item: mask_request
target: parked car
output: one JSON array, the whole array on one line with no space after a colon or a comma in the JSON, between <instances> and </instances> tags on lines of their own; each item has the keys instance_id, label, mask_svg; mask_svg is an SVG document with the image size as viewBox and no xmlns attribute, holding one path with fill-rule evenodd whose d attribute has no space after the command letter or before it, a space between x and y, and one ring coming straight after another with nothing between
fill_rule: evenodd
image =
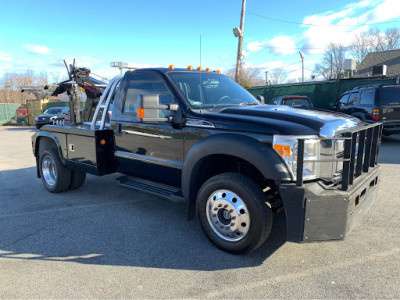
<instances>
[{"instance_id":1,"label":"parked car","mask_svg":"<svg viewBox=\"0 0 400 300\"><path fill-rule=\"evenodd\" d=\"M22 106L17 109L17 122L18 124L27 125L28 123L28 111L26 107Z\"/></svg>"},{"instance_id":2,"label":"parked car","mask_svg":"<svg viewBox=\"0 0 400 300\"><path fill-rule=\"evenodd\" d=\"M67 120L69 120L69 107L51 107L53 108L48 108L44 113L36 117L35 118L35 126L39 129L44 125L53 124L53 121L54 117L58 117L58 118L62 117Z\"/></svg>"},{"instance_id":3,"label":"parked car","mask_svg":"<svg viewBox=\"0 0 400 300\"><path fill-rule=\"evenodd\" d=\"M306 96L294 95L287 95L283 96L279 96L275 98L272 99L270 104L279 105L285 105L293 107L313 107L312 101Z\"/></svg>"},{"instance_id":4,"label":"parked car","mask_svg":"<svg viewBox=\"0 0 400 300\"><path fill-rule=\"evenodd\" d=\"M356 87L352 90L345 92L332 107L336 110L356 117L363 121L371 123L378 122L383 122L383 134L386 136L397 133L400 133L400 85L373 85L371 86L364 86Z\"/></svg>"}]
</instances>

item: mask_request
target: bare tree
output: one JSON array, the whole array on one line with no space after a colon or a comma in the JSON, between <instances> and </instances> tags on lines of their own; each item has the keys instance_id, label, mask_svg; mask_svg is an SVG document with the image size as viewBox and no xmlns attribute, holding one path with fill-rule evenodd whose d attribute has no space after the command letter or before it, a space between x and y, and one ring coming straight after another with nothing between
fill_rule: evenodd
<instances>
[{"instance_id":1,"label":"bare tree","mask_svg":"<svg viewBox=\"0 0 400 300\"><path fill-rule=\"evenodd\" d=\"M388 28L385 32L385 38L384 36L385 42L385 46L386 50L391 50L398 49L400 45L400 29L398 28Z\"/></svg>"},{"instance_id":2,"label":"bare tree","mask_svg":"<svg viewBox=\"0 0 400 300\"><path fill-rule=\"evenodd\" d=\"M265 83L264 82L260 75L260 71L259 69L244 65L241 69L238 82L241 86L247 89L248 88L259 85L263 85ZM224 74L234 80L235 76L235 68L233 68L229 70Z\"/></svg>"},{"instance_id":3,"label":"bare tree","mask_svg":"<svg viewBox=\"0 0 400 300\"><path fill-rule=\"evenodd\" d=\"M35 77L35 83L36 85L43 84L47 84L48 82L48 77L47 72L42 72L38 74Z\"/></svg>"},{"instance_id":4,"label":"bare tree","mask_svg":"<svg viewBox=\"0 0 400 300\"><path fill-rule=\"evenodd\" d=\"M314 69L314 73L320 74L326 79L340 78L344 71L344 65L346 50L346 48L341 44L330 43L325 51L324 55L320 63L315 65ZM332 72L330 71L332 67Z\"/></svg>"},{"instance_id":5,"label":"bare tree","mask_svg":"<svg viewBox=\"0 0 400 300\"><path fill-rule=\"evenodd\" d=\"M60 82L59 78L60 80L60 73L58 72L51 72L50 75L52 79L52 82L54 83L58 83Z\"/></svg>"},{"instance_id":6,"label":"bare tree","mask_svg":"<svg viewBox=\"0 0 400 300\"><path fill-rule=\"evenodd\" d=\"M378 28L371 28L371 29L367 31L367 35L368 39L369 47L371 49L370 53L372 51L385 51L385 41L384 34L382 34Z\"/></svg>"},{"instance_id":7,"label":"bare tree","mask_svg":"<svg viewBox=\"0 0 400 300\"><path fill-rule=\"evenodd\" d=\"M367 54L371 52L393 50L399 48L400 44L400 28L388 28L383 34L378 28L373 28L365 32L356 34L353 40L352 51L351 50L352 55L357 61L359 63L364 59Z\"/></svg>"},{"instance_id":8,"label":"bare tree","mask_svg":"<svg viewBox=\"0 0 400 300\"><path fill-rule=\"evenodd\" d=\"M277 68L269 72L271 76L271 83L274 84L280 84L286 81L286 80L288 76L288 72L285 70L281 68Z\"/></svg>"},{"instance_id":9,"label":"bare tree","mask_svg":"<svg viewBox=\"0 0 400 300\"><path fill-rule=\"evenodd\" d=\"M48 84L48 77L46 72L43 72L36 74L31 70L28 70L24 73L6 73L0 80L0 102L9 103L26 103L26 100L32 98L32 95L25 93L20 93L20 89L22 86L26 86L44 84Z\"/></svg>"},{"instance_id":10,"label":"bare tree","mask_svg":"<svg viewBox=\"0 0 400 300\"><path fill-rule=\"evenodd\" d=\"M365 32L361 32L363 33L356 34L353 40L352 44L353 44L351 53L354 59L356 59L357 63L360 63L371 50L370 49L369 37L367 33Z\"/></svg>"}]
</instances>

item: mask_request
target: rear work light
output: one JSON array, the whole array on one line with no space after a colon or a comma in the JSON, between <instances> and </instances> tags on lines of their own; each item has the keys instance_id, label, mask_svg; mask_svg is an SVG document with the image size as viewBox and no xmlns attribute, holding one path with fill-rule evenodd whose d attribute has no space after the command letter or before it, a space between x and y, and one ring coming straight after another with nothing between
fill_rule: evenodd
<instances>
[{"instance_id":1,"label":"rear work light","mask_svg":"<svg viewBox=\"0 0 400 300\"><path fill-rule=\"evenodd\" d=\"M372 113L372 120L379 120L379 109L374 109Z\"/></svg>"}]
</instances>

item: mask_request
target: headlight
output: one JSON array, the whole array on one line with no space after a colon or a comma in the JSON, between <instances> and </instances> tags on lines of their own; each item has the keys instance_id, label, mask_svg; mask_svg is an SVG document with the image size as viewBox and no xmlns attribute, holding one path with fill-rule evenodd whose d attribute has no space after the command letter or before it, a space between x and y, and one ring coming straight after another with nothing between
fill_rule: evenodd
<instances>
[{"instance_id":1,"label":"headlight","mask_svg":"<svg viewBox=\"0 0 400 300\"><path fill-rule=\"evenodd\" d=\"M278 154L282 157L289 169L294 180L296 180L297 168L298 139L304 139L304 152L303 175L303 180L310 180L320 178L329 182L336 182L340 180L344 162L336 160L343 158L344 140L330 139L319 140L317 136L290 136L274 135L273 142L273 147Z\"/></svg>"},{"instance_id":2,"label":"headlight","mask_svg":"<svg viewBox=\"0 0 400 300\"><path fill-rule=\"evenodd\" d=\"M320 162L317 161L320 159L320 142L317 138L319 136L290 136L274 135L273 142L273 147L284 160L290 171L295 181L296 179L297 170L297 166L298 138L305 139L304 148L303 180L310 180L315 179L320 177Z\"/></svg>"}]
</instances>

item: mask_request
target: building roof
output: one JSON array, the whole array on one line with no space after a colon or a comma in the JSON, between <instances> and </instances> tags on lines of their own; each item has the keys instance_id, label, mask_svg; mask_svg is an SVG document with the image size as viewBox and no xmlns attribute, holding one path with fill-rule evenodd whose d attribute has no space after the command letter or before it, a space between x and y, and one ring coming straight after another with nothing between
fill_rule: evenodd
<instances>
[{"instance_id":1,"label":"building roof","mask_svg":"<svg viewBox=\"0 0 400 300\"><path fill-rule=\"evenodd\" d=\"M391 77L392 76L400 75L400 50L388 50L390 51L372 52L368 53L364 59L357 68L357 76L372 76L372 67L378 65L387 65L387 76Z\"/></svg>"}]
</instances>

